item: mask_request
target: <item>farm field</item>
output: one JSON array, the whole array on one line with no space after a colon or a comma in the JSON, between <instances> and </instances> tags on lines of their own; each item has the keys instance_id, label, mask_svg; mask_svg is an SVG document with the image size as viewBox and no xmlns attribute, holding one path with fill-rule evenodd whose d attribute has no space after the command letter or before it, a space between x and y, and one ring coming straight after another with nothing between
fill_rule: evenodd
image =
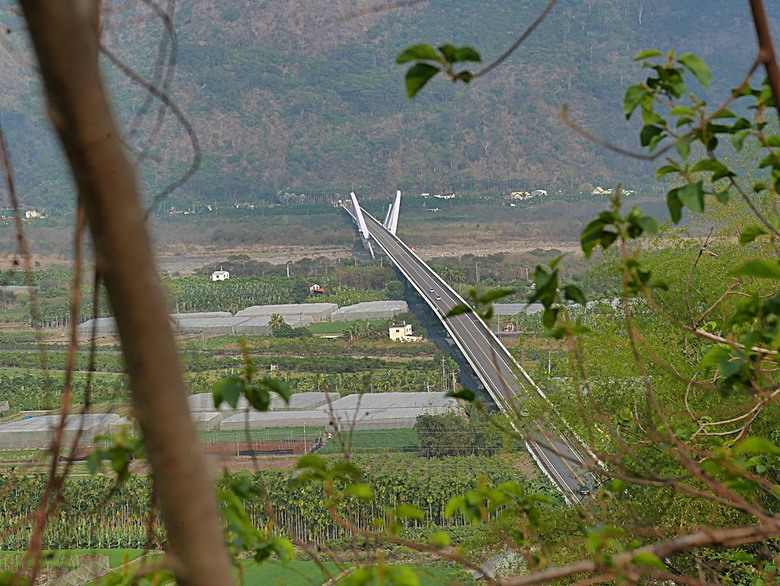
<instances>
[{"instance_id":1,"label":"farm field","mask_svg":"<svg viewBox=\"0 0 780 586\"><path fill-rule=\"evenodd\" d=\"M310 325L308 328L314 335L339 334L343 334L351 325L358 322L321 322ZM387 320L366 320L370 325L377 328L384 326L387 322Z\"/></svg>"},{"instance_id":2,"label":"farm field","mask_svg":"<svg viewBox=\"0 0 780 586\"><path fill-rule=\"evenodd\" d=\"M370 430L358 430L344 434L341 442L336 436L325 444L318 453L325 455L343 453L345 447L348 453L397 452L420 452L420 443L417 433L414 429L404 429Z\"/></svg>"},{"instance_id":3,"label":"farm field","mask_svg":"<svg viewBox=\"0 0 780 586\"><path fill-rule=\"evenodd\" d=\"M83 556L106 556L108 560L108 565L112 570L139 559L148 552L143 549L66 549L62 550L42 550L42 569L44 573L51 569L62 569L66 571L77 569L81 563ZM0 550L0 573L6 571L18 571L24 562L26 551L4 551ZM97 586L100 582L89 582ZM132 563L129 567L136 565Z\"/></svg>"},{"instance_id":4,"label":"farm field","mask_svg":"<svg viewBox=\"0 0 780 586\"><path fill-rule=\"evenodd\" d=\"M313 561L290 561L286 566L276 561L270 561L262 564L249 566L244 574L245 586L306 586L319 585L325 581L321 571ZM444 586L450 584L464 584L471 580L470 575L461 570L454 570L450 568L416 566L411 567L418 575L421 586ZM332 562L323 563L333 575L339 574L339 565Z\"/></svg>"},{"instance_id":5,"label":"farm field","mask_svg":"<svg viewBox=\"0 0 780 586\"><path fill-rule=\"evenodd\" d=\"M329 574L324 575L322 570L314 561L294 560L284 563L277 560L269 560L261 564L245 562L241 577L243 586L309 586L322 583L330 576L335 576L352 564L327 561L321 563ZM44 568L72 567L80 556L107 556L111 570L143 557L148 551L141 549L74 549L72 550L49 550L43 552ZM454 583L462 584L471 578L465 571L441 567L411 566L419 575L421 586L441 586ZM8 571L16 569L23 559L26 552L12 551L0 551L0 571ZM102 582L98 580L87 584L93 586L99 586ZM136 564L130 564L126 570L133 571Z\"/></svg>"}]
</instances>

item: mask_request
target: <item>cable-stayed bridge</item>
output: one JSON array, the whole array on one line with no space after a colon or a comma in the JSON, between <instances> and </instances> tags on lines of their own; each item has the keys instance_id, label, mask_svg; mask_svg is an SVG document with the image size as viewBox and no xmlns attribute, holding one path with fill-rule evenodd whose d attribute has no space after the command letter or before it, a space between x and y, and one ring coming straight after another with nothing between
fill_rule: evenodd
<instances>
[{"instance_id":1,"label":"cable-stayed bridge","mask_svg":"<svg viewBox=\"0 0 780 586\"><path fill-rule=\"evenodd\" d=\"M446 318L447 313L455 307L467 302L421 259L395 234L400 210L401 194L399 190L387 213L384 222L380 222L361 208L355 194L351 194L352 208L344 208L350 213L373 256L375 252L371 243L378 245L435 313L477 376L481 384L499 408L517 414L522 412L521 405L524 398L535 395L547 400L546 396L511 355L490 329L474 311ZM595 478L587 468L582 449L547 425L536 422L525 422L527 429L526 446L539 467L562 493L569 504L577 503L595 484Z\"/></svg>"}]
</instances>

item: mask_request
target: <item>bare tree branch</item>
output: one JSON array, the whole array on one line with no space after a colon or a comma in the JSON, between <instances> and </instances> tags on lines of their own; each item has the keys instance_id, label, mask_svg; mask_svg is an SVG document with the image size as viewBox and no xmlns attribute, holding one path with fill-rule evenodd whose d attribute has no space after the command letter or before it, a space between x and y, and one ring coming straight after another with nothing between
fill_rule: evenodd
<instances>
[{"instance_id":1,"label":"bare tree branch","mask_svg":"<svg viewBox=\"0 0 780 586\"><path fill-rule=\"evenodd\" d=\"M558 0L550 0L545 8L539 16L534 21L506 51L496 59L480 70L474 73L473 78L482 77L500 65L514 53L519 47L545 19Z\"/></svg>"}]
</instances>

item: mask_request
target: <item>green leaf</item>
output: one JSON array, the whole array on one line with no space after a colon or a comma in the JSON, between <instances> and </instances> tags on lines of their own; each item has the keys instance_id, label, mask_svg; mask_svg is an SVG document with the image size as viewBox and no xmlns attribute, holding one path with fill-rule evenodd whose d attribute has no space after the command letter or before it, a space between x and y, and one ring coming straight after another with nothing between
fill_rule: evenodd
<instances>
[{"instance_id":1,"label":"green leaf","mask_svg":"<svg viewBox=\"0 0 780 586\"><path fill-rule=\"evenodd\" d=\"M469 402L473 402L476 398L475 394L471 391L467 389L463 389L459 391L450 391L446 393L446 396L451 397Z\"/></svg>"},{"instance_id":2,"label":"green leaf","mask_svg":"<svg viewBox=\"0 0 780 586\"><path fill-rule=\"evenodd\" d=\"M717 201L724 205L728 203L730 199L730 196L728 188L721 190L715 191L714 195L716 196Z\"/></svg>"},{"instance_id":3,"label":"green leaf","mask_svg":"<svg viewBox=\"0 0 780 586\"><path fill-rule=\"evenodd\" d=\"M395 510L396 515L400 518L420 521L424 521L425 517L423 511L418 508L411 505L405 504L400 504Z\"/></svg>"},{"instance_id":4,"label":"green leaf","mask_svg":"<svg viewBox=\"0 0 780 586\"><path fill-rule=\"evenodd\" d=\"M683 206L678 196L678 189L672 189L667 194L667 206L669 210L672 220L676 225L681 219Z\"/></svg>"},{"instance_id":5,"label":"green leaf","mask_svg":"<svg viewBox=\"0 0 780 586\"><path fill-rule=\"evenodd\" d=\"M556 268L557 265L562 261L565 256L565 254L561 254L550 261L548 265L551 271Z\"/></svg>"},{"instance_id":6,"label":"green leaf","mask_svg":"<svg viewBox=\"0 0 780 586\"><path fill-rule=\"evenodd\" d=\"M757 225L749 225L743 229L740 235L739 242L741 245L745 245L753 241L758 237L767 233L763 228Z\"/></svg>"},{"instance_id":7,"label":"green leaf","mask_svg":"<svg viewBox=\"0 0 780 586\"><path fill-rule=\"evenodd\" d=\"M422 63L418 63L410 68L406 75L405 79L408 98L413 98L425 85L432 77L441 70L437 67Z\"/></svg>"},{"instance_id":8,"label":"green leaf","mask_svg":"<svg viewBox=\"0 0 780 586\"><path fill-rule=\"evenodd\" d=\"M244 393L248 401L254 409L260 412L265 412L269 409L271 400L269 391L262 385L252 385L245 388Z\"/></svg>"},{"instance_id":9,"label":"green leaf","mask_svg":"<svg viewBox=\"0 0 780 586\"><path fill-rule=\"evenodd\" d=\"M404 566L392 566L385 569L389 584L396 586L420 586L420 581L418 576L411 568Z\"/></svg>"},{"instance_id":10,"label":"green leaf","mask_svg":"<svg viewBox=\"0 0 780 586\"><path fill-rule=\"evenodd\" d=\"M451 540L450 536L447 532L441 531L442 532L437 532L432 535L429 540L429 545L436 547L446 547L451 544Z\"/></svg>"},{"instance_id":11,"label":"green leaf","mask_svg":"<svg viewBox=\"0 0 780 586\"><path fill-rule=\"evenodd\" d=\"M597 244L605 249L609 246L617 239L617 232L603 229L608 225L600 218L589 223L583 231L580 238L582 250L586 258L590 258L593 250Z\"/></svg>"},{"instance_id":12,"label":"green leaf","mask_svg":"<svg viewBox=\"0 0 780 586\"><path fill-rule=\"evenodd\" d=\"M470 47L465 46L457 49L455 57L456 57L455 61L462 62L470 61L473 62L481 62L481 56L477 51Z\"/></svg>"},{"instance_id":13,"label":"green leaf","mask_svg":"<svg viewBox=\"0 0 780 586\"><path fill-rule=\"evenodd\" d=\"M733 452L736 454L742 454L751 453L776 455L780 454L780 448L771 441L765 438L757 436L752 436L741 441L733 447Z\"/></svg>"},{"instance_id":14,"label":"green leaf","mask_svg":"<svg viewBox=\"0 0 780 586\"><path fill-rule=\"evenodd\" d=\"M702 86L709 87L711 81L712 75L711 71L704 61L697 56L689 53L681 56L676 60L692 72Z\"/></svg>"},{"instance_id":15,"label":"green leaf","mask_svg":"<svg viewBox=\"0 0 780 586\"><path fill-rule=\"evenodd\" d=\"M689 134L681 137L677 142L675 147L677 151L681 158L687 159L690 153L690 146L693 140L694 140L694 136Z\"/></svg>"},{"instance_id":16,"label":"green leaf","mask_svg":"<svg viewBox=\"0 0 780 586\"><path fill-rule=\"evenodd\" d=\"M642 146L649 147L652 152L654 142L663 137L663 130L661 127L654 125L644 125L640 132L640 142Z\"/></svg>"},{"instance_id":17,"label":"green leaf","mask_svg":"<svg viewBox=\"0 0 780 586\"><path fill-rule=\"evenodd\" d=\"M345 479L350 479L354 481L360 481L363 477L363 473L361 469L352 463L342 461L334 464L332 469L333 471L334 477Z\"/></svg>"},{"instance_id":18,"label":"green leaf","mask_svg":"<svg viewBox=\"0 0 780 586\"><path fill-rule=\"evenodd\" d=\"M548 308L543 311L542 318L542 323L544 327L548 329L552 328L556 324L559 311L557 308Z\"/></svg>"},{"instance_id":19,"label":"green leaf","mask_svg":"<svg viewBox=\"0 0 780 586\"><path fill-rule=\"evenodd\" d=\"M681 126L688 125L692 124L693 120L692 118L685 116L684 117L680 117L675 124L675 128L680 128Z\"/></svg>"},{"instance_id":20,"label":"green leaf","mask_svg":"<svg viewBox=\"0 0 780 586\"><path fill-rule=\"evenodd\" d=\"M439 61L439 56L436 51L432 46L425 44L418 44L406 49L399 54L396 59L396 63L401 64L413 61L422 60L426 60Z\"/></svg>"},{"instance_id":21,"label":"green leaf","mask_svg":"<svg viewBox=\"0 0 780 586\"><path fill-rule=\"evenodd\" d=\"M457 49L451 44L444 44L446 45L439 46L438 50L444 58L446 62L451 64L456 61L456 55Z\"/></svg>"},{"instance_id":22,"label":"green leaf","mask_svg":"<svg viewBox=\"0 0 780 586\"><path fill-rule=\"evenodd\" d=\"M666 567L660 558L651 552L640 552L633 556L632 563L636 565L640 565L655 568L661 570L666 570Z\"/></svg>"},{"instance_id":23,"label":"green leaf","mask_svg":"<svg viewBox=\"0 0 780 586\"><path fill-rule=\"evenodd\" d=\"M487 304L491 302L511 295L515 293L517 289L511 288L497 288L487 292L483 295L479 297L478 301L483 304Z\"/></svg>"},{"instance_id":24,"label":"green leaf","mask_svg":"<svg viewBox=\"0 0 780 586\"><path fill-rule=\"evenodd\" d=\"M745 363L744 359L740 358L735 358L733 359L721 360L718 364L719 373L725 378L729 378L738 374L742 369Z\"/></svg>"},{"instance_id":25,"label":"green leaf","mask_svg":"<svg viewBox=\"0 0 780 586\"><path fill-rule=\"evenodd\" d=\"M677 115L675 116L684 115L694 117L696 114L695 110L692 107L681 105L676 106L669 111L669 115Z\"/></svg>"},{"instance_id":26,"label":"green leaf","mask_svg":"<svg viewBox=\"0 0 780 586\"><path fill-rule=\"evenodd\" d=\"M87 460L87 464L89 473L93 475L100 470L100 463L101 461L99 452L93 451L88 455Z\"/></svg>"},{"instance_id":27,"label":"green leaf","mask_svg":"<svg viewBox=\"0 0 780 586\"><path fill-rule=\"evenodd\" d=\"M238 399L245 390L245 383L239 376L228 376L215 382L213 386L213 395L215 408L219 408L223 402L227 402L230 407L235 409L237 405Z\"/></svg>"},{"instance_id":28,"label":"green leaf","mask_svg":"<svg viewBox=\"0 0 780 586\"><path fill-rule=\"evenodd\" d=\"M780 279L780 263L775 259L758 258L743 264L737 267L730 272L731 275L748 276L763 278Z\"/></svg>"},{"instance_id":29,"label":"green leaf","mask_svg":"<svg viewBox=\"0 0 780 586\"><path fill-rule=\"evenodd\" d=\"M296 465L296 469L300 470L307 469L312 469L322 471L327 470L327 464L323 457L312 454L310 454L300 457Z\"/></svg>"},{"instance_id":30,"label":"green leaf","mask_svg":"<svg viewBox=\"0 0 780 586\"><path fill-rule=\"evenodd\" d=\"M626 116L626 119L630 119L632 114L648 94L648 90L641 85L637 85L627 88L624 99L624 112Z\"/></svg>"},{"instance_id":31,"label":"green leaf","mask_svg":"<svg viewBox=\"0 0 780 586\"><path fill-rule=\"evenodd\" d=\"M284 381L280 379L271 377L264 377L260 382L261 385L281 396L285 403L289 404L291 393L289 385Z\"/></svg>"},{"instance_id":32,"label":"green leaf","mask_svg":"<svg viewBox=\"0 0 780 586\"><path fill-rule=\"evenodd\" d=\"M736 175L719 161L711 159L702 159L701 161L697 162L692 169L692 172L709 171L713 173L711 180L716 181L724 177L732 177Z\"/></svg>"},{"instance_id":33,"label":"green leaf","mask_svg":"<svg viewBox=\"0 0 780 586\"><path fill-rule=\"evenodd\" d=\"M677 190L677 195L681 203L686 207L695 212L704 212L704 195L703 184L702 180L697 182L688 184Z\"/></svg>"},{"instance_id":34,"label":"green leaf","mask_svg":"<svg viewBox=\"0 0 780 586\"><path fill-rule=\"evenodd\" d=\"M613 493L618 493L623 492L626 488L626 482L621 479L613 479L604 485L605 489Z\"/></svg>"},{"instance_id":35,"label":"green leaf","mask_svg":"<svg viewBox=\"0 0 780 586\"><path fill-rule=\"evenodd\" d=\"M367 501L371 501L374 495L373 491L370 485L363 483L358 483L356 484L352 484L345 487L345 492L350 495L355 497L361 500Z\"/></svg>"},{"instance_id":36,"label":"green leaf","mask_svg":"<svg viewBox=\"0 0 780 586\"><path fill-rule=\"evenodd\" d=\"M710 118L712 120L727 118L734 118L737 116L733 112L727 109L726 109L715 112Z\"/></svg>"},{"instance_id":37,"label":"green leaf","mask_svg":"<svg viewBox=\"0 0 780 586\"><path fill-rule=\"evenodd\" d=\"M644 125L659 124L663 126L665 121L659 114L655 112L648 106L647 99L642 102L641 114Z\"/></svg>"},{"instance_id":38,"label":"green leaf","mask_svg":"<svg viewBox=\"0 0 780 586\"><path fill-rule=\"evenodd\" d=\"M664 165L657 170L655 174L655 178L658 179L670 173L680 172L680 168L675 165Z\"/></svg>"},{"instance_id":39,"label":"green leaf","mask_svg":"<svg viewBox=\"0 0 780 586\"><path fill-rule=\"evenodd\" d=\"M460 510L465 507L466 501L465 497L461 495L458 495L451 498L445 508L444 514L445 518L449 518L456 512Z\"/></svg>"},{"instance_id":40,"label":"green leaf","mask_svg":"<svg viewBox=\"0 0 780 586\"><path fill-rule=\"evenodd\" d=\"M343 581L345 586L367 586L373 583L373 572L371 568L358 568L346 576Z\"/></svg>"},{"instance_id":41,"label":"green leaf","mask_svg":"<svg viewBox=\"0 0 780 586\"><path fill-rule=\"evenodd\" d=\"M445 316L447 318L463 314L472 312L474 310L467 304L459 304L450 309Z\"/></svg>"},{"instance_id":42,"label":"green leaf","mask_svg":"<svg viewBox=\"0 0 780 586\"><path fill-rule=\"evenodd\" d=\"M722 344L717 344L710 347L703 356L700 362L700 366L706 369L710 369L718 364L722 361L727 360L731 357L731 348Z\"/></svg>"},{"instance_id":43,"label":"green leaf","mask_svg":"<svg viewBox=\"0 0 780 586\"><path fill-rule=\"evenodd\" d=\"M633 59L633 61L639 61L658 56L662 56L662 54L659 50L647 49L649 50L644 50L637 54Z\"/></svg>"},{"instance_id":44,"label":"green leaf","mask_svg":"<svg viewBox=\"0 0 780 586\"><path fill-rule=\"evenodd\" d=\"M642 229L644 233L652 235L656 234L658 230L658 226L657 222L654 218L647 216L642 216L635 221Z\"/></svg>"},{"instance_id":45,"label":"green leaf","mask_svg":"<svg viewBox=\"0 0 780 586\"><path fill-rule=\"evenodd\" d=\"M584 307L587 303L586 297L580 288L574 285L567 285L564 289L564 295L566 299L576 302Z\"/></svg>"}]
</instances>

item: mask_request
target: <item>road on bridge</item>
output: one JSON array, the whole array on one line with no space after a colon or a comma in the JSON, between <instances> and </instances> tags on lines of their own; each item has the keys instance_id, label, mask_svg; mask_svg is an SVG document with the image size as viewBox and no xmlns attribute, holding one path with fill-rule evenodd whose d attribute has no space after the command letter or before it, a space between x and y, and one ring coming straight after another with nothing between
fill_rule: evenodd
<instances>
[{"instance_id":1,"label":"road on bridge","mask_svg":"<svg viewBox=\"0 0 780 586\"><path fill-rule=\"evenodd\" d=\"M546 399L541 391L513 359L479 316L474 311L446 318L446 313L465 302L451 287L395 235L390 233L381 223L364 211L365 220L371 236L434 310L454 339L490 395L501 409L508 409L519 415L522 411L521 404L525 397L536 394ZM562 492L569 503L579 502L595 485L595 478L588 469L580 452L571 441L538 422L526 423L528 428L526 443L537 463Z\"/></svg>"}]
</instances>

